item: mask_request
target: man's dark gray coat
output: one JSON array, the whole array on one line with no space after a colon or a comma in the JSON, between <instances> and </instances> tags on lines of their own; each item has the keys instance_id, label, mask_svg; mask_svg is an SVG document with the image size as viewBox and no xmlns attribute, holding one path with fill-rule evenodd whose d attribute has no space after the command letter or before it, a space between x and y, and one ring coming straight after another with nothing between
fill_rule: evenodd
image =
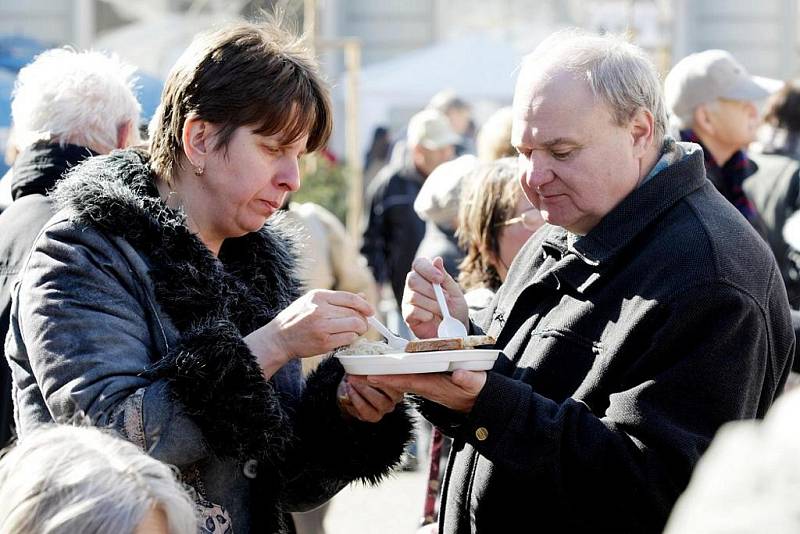
<instances>
[{"instance_id":1,"label":"man's dark gray coat","mask_svg":"<svg viewBox=\"0 0 800 534\"><path fill-rule=\"evenodd\" d=\"M448 534L500 532L660 532L677 497L687 485L694 466L721 424L730 420L762 417L784 385L791 365L794 340L785 288L771 251L742 216L705 180L702 154L694 145L673 147L688 153L630 194L592 230L574 243L564 229L547 225L534 235L515 259L505 284L477 326L496 338L503 351L469 416L461 417L433 403L423 404L424 414L456 438L446 475L441 532Z\"/></svg>"}]
</instances>

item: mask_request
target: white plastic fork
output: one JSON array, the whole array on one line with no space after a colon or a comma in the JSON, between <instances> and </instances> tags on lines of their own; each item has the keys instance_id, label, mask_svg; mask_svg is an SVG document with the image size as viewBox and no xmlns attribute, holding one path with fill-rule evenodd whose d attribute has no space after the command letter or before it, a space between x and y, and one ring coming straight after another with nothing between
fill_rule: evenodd
<instances>
[{"instance_id":1,"label":"white plastic fork","mask_svg":"<svg viewBox=\"0 0 800 534\"><path fill-rule=\"evenodd\" d=\"M368 323L378 331L382 335L386 338L387 344L394 349L402 350L404 351L409 341L408 340L394 334L389 329L373 316L369 316L367 319Z\"/></svg>"},{"instance_id":2,"label":"white plastic fork","mask_svg":"<svg viewBox=\"0 0 800 534\"><path fill-rule=\"evenodd\" d=\"M433 284L433 288L440 308L441 309L443 318L437 329L437 335L441 338L466 338L468 335L466 328L462 322L456 319L451 316L440 284Z\"/></svg>"}]
</instances>

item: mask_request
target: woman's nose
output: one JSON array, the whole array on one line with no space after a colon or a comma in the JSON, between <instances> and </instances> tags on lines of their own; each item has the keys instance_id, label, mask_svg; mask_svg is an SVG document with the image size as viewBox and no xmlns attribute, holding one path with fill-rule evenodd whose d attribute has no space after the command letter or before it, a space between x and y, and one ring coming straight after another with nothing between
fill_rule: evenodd
<instances>
[{"instance_id":1,"label":"woman's nose","mask_svg":"<svg viewBox=\"0 0 800 534\"><path fill-rule=\"evenodd\" d=\"M278 185L286 189L291 192L294 192L298 190L300 186L300 174L299 161L293 157L287 156L281 163L281 168L277 176L278 180Z\"/></svg>"}]
</instances>

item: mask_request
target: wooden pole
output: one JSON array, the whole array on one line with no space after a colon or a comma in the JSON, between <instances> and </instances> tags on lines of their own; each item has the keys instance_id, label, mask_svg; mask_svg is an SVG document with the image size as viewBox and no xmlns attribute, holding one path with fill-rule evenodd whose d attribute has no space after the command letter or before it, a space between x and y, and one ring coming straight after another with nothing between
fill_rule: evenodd
<instances>
[{"instance_id":1,"label":"wooden pole","mask_svg":"<svg viewBox=\"0 0 800 534\"><path fill-rule=\"evenodd\" d=\"M363 207L363 173L359 137L359 101L358 88L361 63L361 46L359 41L355 39L349 39L344 44L345 63L347 74L347 80L345 104L345 142L346 158L350 172L350 182L347 219L346 223L348 231L356 242L360 242L361 218Z\"/></svg>"}]
</instances>

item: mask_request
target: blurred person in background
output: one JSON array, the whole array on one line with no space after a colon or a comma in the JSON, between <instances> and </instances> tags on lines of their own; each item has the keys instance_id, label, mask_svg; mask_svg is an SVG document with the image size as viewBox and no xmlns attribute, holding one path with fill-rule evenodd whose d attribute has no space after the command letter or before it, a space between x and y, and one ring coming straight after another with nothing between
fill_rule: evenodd
<instances>
[{"instance_id":1,"label":"blurred person in background","mask_svg":"<svg viewBox=\"0 0 800 534\"><path fill-rule=\"evenodd\" d=\"M45 51L19 72L12 98L11 106L14 135L10 143L20 151L14 155L14 164L10 172L10 183L14 202L0 216L0 339L4 340L9 327L9 316L11 305L11 287L20 272L37 235L56 211L47 195L69 169L89 157L132 145L139 141L137 128L141 109L134 92L134 67L122 63L118 58L98 52L79 52L64 48ZM12 408L10 371L3 357L0 367L0 445L4 445L12 435Z\"/></svg>"},{"instance_id":2,"label":"blurred person in background","mask_svg":"<svg viewBox=\"0 0 800 534\"><path fill-rule=\"evenodd\" d=\"M131 149L91 158L71 170L51 195L62 209L41 231L12 295L11 327L6 347L14 381L15 418L21 441L44 422L69 420L81 412L96 426L110 427L153 457L177 467L195 494L204 529L240 532L286 532L289 512L309 510L323 503L353 480L376 483L397 464L412 427L399 391L350 385L338 360L330 358L304 381L299 360L347 345L365 332L372 307L363 297L345 292L317 290L301 295L291 240L268 220L300 185L299 158L324 146L333 127L330 95L304 42L281 28L277 17L261 23L234 23L196 37L168 75L147 151Z\"/></svg>"},{"instance_id":3,"label":"blurred person in background","mask_svg":"<svg viewBox=\"0 0 800 534\"><path fill-rule=\"evenodd\" d=\"M722 50L708 50L686 56L674 66L665 78L664 86L665 98L672 121L679 130L680 140L698 143L703 149L707 177L724 197L738 209L764 239L768 239L768 229L752 200L746 194L743 187L745 180L756 172L756 167L744 151L755 139L760 120L757 103L770 95L774 85L763 78L752 76L729 52Z\"/></svg>"},{"instance_id":4,"label":"blurred person in background","mask_svg":"<svg viewBox=\"0 0 800 534\"><path fill-rule=\"evenodd\" d=\"M376 174L384 167L388 164L391 155L392 143L390 133L388 128L384 126L377 126L373 132L373 136L372 141L365 157L364 166L364 187L367 188Z\"/></svg>"},{"instance_id":5,"label":"blurred person in background","mask_svg":"<svg viewBox=\"0 0 800 534\"><path fill-rule=\"evenodd\" d=\"M407 130L407 154L402 164L391 163L382 169L372 182L368 191L368 211L365 223L361 252L366 258L376 280L379 284L389 282L399 310L407 272L410 268L425 231L425 224L415 212L413 206L417 196L425 180L437 166L454 158L454 145L460 140L442 114L434 110L423 110L410 119Z\"/></svg>"},{"instance_id":6,"label":"blurred person in background","mask_svg":"<svg viewBox=\"0 0 800 534\"><path fill-rule=\"evenodd\" d=\"M417 250L415 257L441 257L447 272L454 277L458 277L460 263L464 255L464 251L459 245L456 235L459 208L462 192L470 181L473 172L478 166L478 159L472 155L464 155L440 165L432 172L423 185L414 203L414 209L417 214L426 224L425 234Z\"/></svg>"},{"instance_id":7,"label":"blurred person in background","mask_svg":"<svg viewBox=\"0 0 800 534\"><path fill-rule=\"evenodd\" d=\"M466 254L464 259L459 266L460 272L458 280L472 314L486 308L504 281L516 255L529 238L545 222L538 211L528 200L519 184L520 168L516 158L504 158L493 162L484 164L479 168L464 196L459 210L458 239Z\"/></svg>"},{"instance_id":8,"label":"blurred person in background","mask_svg":"<svg viewBox=\"0 0 800 534\"><path fill-rule=\"evenodd\" d=\"M432 97L428 104L428 109L436 110L446 116L452 129L460 138L454 147L456 156L460 156L466 154L475 154L474 125L472 118L472 110L470 105L452 90L447 89L439 92Z\"/></svg>"},{"instance_id":9,"label":"blurred person in background","mask_svg":"<svg viewBox=\"0 0 800 534\"><path fill-rule=\"evenodd\" d=\"M748 155L755 167L755 171L744 183L744 190L758 210L767 228L767 238L782 273L790 303L794 309L800 308L800 253L786 243L783 233L787 219L800 208L800 166L798 144L800 137L800 86L795 82L789 82L769 99L765 112L766 142L761 145L761 152L751 150ZM795 368L800 364L796 357Z\"/></svg>"},{"instance_id":10,"label":"blurred person in background","mask_svg":"<svg viewBox=\"0 0 800 534\"><path fill-rule=\"evenodd\" d=\"M764 137L763 148L764 153L784 155L796 159L800 159L800 81L792 80L785 83L779 91L771 96L767 103L764 113L764 122L767 127Z\"/></svg>"},{"instance_id":11,"label":"blurred person in background","mask_svg":"<svg viewBox=\"0 0 800 534\"><path fill-rule=\"evenodd\" d=\"M480 160L484 162L489 162L506 157L515 157L517 154L516 150L511 143L511 133L513 118L512 108L508 106L499 109L492 114L481 127L477 136L477 155Z\"/></svg>"},{"instance_id":12,"label":"blurred person in background","mask_svg":"<svg viewBox=\"0 0 800 534\"><path fill-rule=\"evenodd\" d=\"M0 530L5 534L44 534L67 533L96 534L194 534L207 531L200 529L193 502L170 467L150 457L130 443L96 428L64 425L44 425L8 450L0 461Z\"/></svg>"},{"instance_id":13,"label":"blurred person in background","mask_svg":"<svg viewBox=\"0 0 800 534\"><path fill-rule=\"evenodd\" d=\"M777 266L765 242L705 178L703 156L696 144L676 142L666 134L667 116L657 72L644 50L612 35L597 36L575 30L558 32L544 40L523 62L514 96L513 141L525 170L520 185L546 222L521 248L492 304L471 322L461 287L441 269L441 262L418 259L408 277L403 312L408 325L420 339L434 337L442 317L431 284L442 283L450 312L474 334L490 334L502 352L491 371L352 377L365 383L421 395L420 412L455 439L443 494L439 528L443 534L487 532L661 532L674 502L687 484L695 464L720 426L731 420L763 417L787 380L794 347L789 308Z\"/></svg>"}]
</instances>

